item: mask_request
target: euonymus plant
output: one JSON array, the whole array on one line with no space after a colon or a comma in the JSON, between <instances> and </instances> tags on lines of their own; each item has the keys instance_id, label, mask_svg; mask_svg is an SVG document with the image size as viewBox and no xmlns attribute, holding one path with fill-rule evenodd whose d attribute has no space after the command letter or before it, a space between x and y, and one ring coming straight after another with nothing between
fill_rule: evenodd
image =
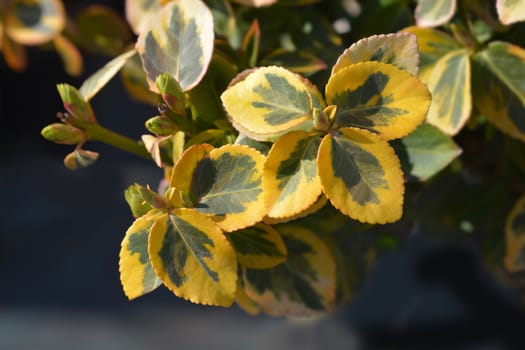
<instances>
[{"instance_id":1,"label":"euonymus plant","mask_svg":"<svg viewBox=\"0 0 525 350\"><path fill-rule=\"evenodd\" d=\"M112 26L114 15L100 7L83 15L106 24L108 31L92 28L76 18L86 35L61 34L63 7L59 1L12 1L2 8L5 30L3 52L10 63L9 45L15 42L26 44L19 32L64 46L89 42L89 33L99 33L119 45L99 45L102 52L115 57L77 88L61 83L57 86L66 111L58 114L60 121L43 128L42 135L51 141L77 146L63 161L72 170L92 164L100 155L84 148L88 141L100 141L149 159L161 169L164 179L160 185L134 184L124 194L135 219L123 237L120 255L120 276L125 294L132 300L163 285L180 297L200 304L228 306L235 302L250 313L263 312L274 315L309 315L324 312L353 297L375 255L398 245L403 236L424 227L454 228L459 235L474 231L478 222L469 213L436 211L430 220L424 210L439 202L439 195L424 203L428 191L448 177L462 178L469 187L469 143L465 142L465 160L456 159L463 150L451 139L480 130L489 144L496 128L514 139L525 140L525 52L523 44L525 1L377 1L247 0L231 2L226 0L126 1L126 19L137 40ZM144 123L150 133L135 141L102 127L89 101L119 72L132 97L157 106L157 114ZM519 200L507 219L505 268L512 272L525 270L524 199ZM525 192L525 183L510 176L518 185L514 198ZM521 171L525 170L523 159L509 157ZM39 22L24 20L41 8ZM513 150L525 152L523 145L508 141Z\"/></svg>"}]
</instances>

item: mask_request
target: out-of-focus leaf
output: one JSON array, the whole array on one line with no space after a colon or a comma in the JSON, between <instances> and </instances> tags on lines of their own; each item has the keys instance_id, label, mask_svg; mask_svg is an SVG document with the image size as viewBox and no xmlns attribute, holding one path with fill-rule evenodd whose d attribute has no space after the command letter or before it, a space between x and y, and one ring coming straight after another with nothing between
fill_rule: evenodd
<instances>
[{"instance_id":1,"label":"out-of-focus leaf","mask_svg":"<svg viewBox=\"0 0 525 350\"><path fill-rule=\"evenodd\" d=\"M233 0L233 1L243 5L255 7L262 7L271 5L277 2L279 0Z\"/></svg>"},{"instance_id":2,"label":"out-of-focus leaf","mask_svg":"<svg viewBox=\"0 0 525 350\"><path fill-rule=\"evenodd\" d=\"M160 0L126 0L125 5L126 18L132 29L134 33L138 35L140 33L144 30L150 17L151 16L159 11L161 7Z\"/></svg>"},{"instance_id":3,"label":"out-of-focus leaf","mask_svg":"<svg viewBox=\"0 0 525 350\"><path fill-rule=\"evenodd\" d=\"M20 72L24 70L27 66L27 52L25 47L12 40L8 35L4 35L1 48L2 50L3 56L9 68L15 71Z\"/></svg>"},{"instance_id":4,"label":"out-of-focus leaf","mask_svg":"<svg viewBox=\"0 0 525 350\"><path fill-rule=\"evenodd\" d=\"M324 192L332 204L344 214L362 222L371 223L385 223L397 221L401 217L403 208L404 181L399 160L390 145L377 135L365 130L354 128L343 128L324 137L318 152L318 172Z\"/></svg>"},{"instance_id":5,"label":"out-of-focus leaf","mask_svg":"<svg viewBox=\"0 0 525 350\"><path fill-rule=\"evenodd\" d=\"M204 0L204 1L211 11L213 15L215 32L220 36L225 37L230 45L234 48L239 48L241 44L241 36L239 23L238 23L231 5L229 1L225 0Z\"/></svg>"},{"instance_id":6,"label":"out-of-focus leaf","mask_svg":"<svg viewBox=\"0 0 525 350\"><path fill-rule=\"evenodd\" d=\"M155 221L161 213L157 211L153 210L134 221L127 231L125 236L121 244L121 248L119 256L119 263L120 279L124 292L129 299L133 299L148 293L154 290L161 285L161 280L157 277L151 264L148 252L148 239L150 230Z\"/></svg>"},{"instance_id":7,"label":"out-of-focus leaf","mask_svg":"<svg viewBox=\"0 0 525 350\"><path fill-rule=\"evenodd\" d=\"M431 96L425 85L409 73L393 65L379 62L360 62L347 67L331 76L326 86L326 97L328 104L336 105L335 125L341 127L356 127L369 130L380 134L384 139L389 140L402 137L416 129L424 120L430 104Z\"/></svg>"},{"instance_id":8,"label":"out-of-focus leaf","mask_svg":"<svg viewBox=\"0 0 525 350\"><path fill-rule=\"evenodd\" d=\"M406 32L397 33L376 35L362 39L352 45L343 52L332 69L332 75L344 68L355 63L367 61L377 61L392 64L402 69L406 70L413 75L417 75L419 64L419 58L417 38L414 34Z\"/></svg>"},{"instance_id":9,"label":"out-of-focus leaf","mask_svg":"<svg viewBox=\"0 0 525 350\"><path fill-rule=\"evenodd\" d=\"M182 0L171 2L164 6L139 35L136 46L137 50L140 54L150 87L154 91L158 91L155 85L156 77L164 73L168 73L174 77L184 91L190 90L200 82L206 71L212 56L214 35L213 20L211 12L201 0Z\"/></svg>"},{"instance_id":10,"label":"out-of-focus leaf","mask_svg":"<svg viewBox=\"0 0 525 350\"><path fill-rule=\"evenodd\" d=\"M155 106L158 105L159 100L157 95L149 90L149 86L147 80L146 75L142 67L142 64L139 55L132 55L121 69L121 79L126 90L132 98L138 101Z\"/></svg>"},{"instance_id":11,"label":"out-of-focus leaf","mask_svg":"<svg viewBox=\"0 0 525 350\"><path fill-rule=\"evenodd\" d=\"M60 33L64 27L65 23L65 14L63 5L61 0L10 0L5 19L5 26L6 34L18 43L25 45L39 45L47 42Z\"/></svg>"},{"instance_id":12,"label":"out-of-focus leaf","mask_svg":"<svg viewBox=\"0 0 525 350\"><path fill-rule=\"evenodd\" d=\"M230 306L234 301L237 285L237 263L234 251L225 236L210 218L192 209L176 209L170 214L166 214L157 218L150 231L148 252L154 269L157 275L162 281L175 295L199 304L224 306Z\"/></svg>"},{"instance_id":13,"label":"out-of-focus leaf","mask_svg":"<svg viewBox=\"0 0 525 350\"><path fill-rule=\"evenodd\" d=\"M494 41L490 43L487 48L475 54L472 62L473 70L472 74L474 102L479 111L491 122L505 133L520 140L525 141L525 83L525 49L505 42Z\"/></svg>"},{"instance_id":14,"label":"out-of-focus leaf","mask_svg":"<svg viewBox=\"0 0 525 350\"><path fill-rule=\"evenodd\" d=\"M285 262L270 269L243 269L243 279L248 297L258 304L263 312L276 316L306 316L319 314L330 310L334 304L336 283L334 258L329 250L316 234L302 226L289 224L275 227L281 235L288 251L288 257Z\"/></svg>"},{"instance_id":15,"label":"out-of-focus leaf","mask_svg":"<svg viewBox=\"0 0 525 350\"><path fill-rule=\"evenodd\" d=\"M74 76L78 76L82 73L83 67L83 60L79 50L77 48L73 43L61 35L56 35L53 40L54 45L61 58L64 63L65 71L70 75Z\"/></svg>"},{"instance_id":16,"label":"out-of-focus leaf","mask_svg":"<svg viewBox=\"0 0 525 350\"><path fill-rule=\"evenodd\" d=\"M502 24L509 25L521 21L525 21L525 1L521 0L496 0L496 6L498 14L500 20Z\"/></svg>"},{"instance_id":17,"label":"out-of-focus leaf","mask_svg":"<svg viewBox=\"0 0 525 350\"><path fill-rule=\"evenodd\" d=\"M471 85L470 51L466 50L455 50L442 57L435 65L429 78L428 87L432 95L432 102L427 117L427 121L440 129L448 135L454 135L459 132L470 116L472 107Z\"/></svg>"},{"instance_id":18,"label":"out-of-focus leaf","mask_svg":"<svg viewBox=\"0 0 525 350\"><path fill-rule=\"evenodd\" d=\"M91 151L81 149L77 149L67 155L64 159L64 164L68 169L72 170L76 170L80 168L87 167L93 164L99 157L99 153Z\"/></svg>"},{"instance_id":19,"label":"out-of-focus leaf","mask_svg":"<svg viewBox=\"0 0 525 350\"><path fill-rule=\"evenodd\" d=\"M307 75L315 73L328 67L326 63L316 56L306 51L301 51L291 52L280 48L272 52L261 60L261 65L272 65L281 66L286 68L293 72Z\"/></svg>"},{"instance_id":20,"label":"out-of-focus leaf","mask_svg":"<svg viewBox=\"0 0 525 350\"><path fill-rule=\"evenodd\" d=\"M457 5L455 0L418 0L418 4L415 11L415 17L417 25L421 27L436 27L444 24L448 22L453 16L456 10Z\"/></svg>"},{"instance_id":21,"label":"out-of-focus leaf","mask_svg":"<svg viewBox=\"0 0 525 350\"><path fill-rule=\"evenodd\" d=\"M120 55L113 59L103 67L96 72L87 79L84 82L79 89L80 92L86 101L90 100L93 97L114 77L132 56L136 54L135 48Z\"/></svg>"},{"instance_id":22,"label":"out-of-focus leaf","mask_svg":"<svg viewBox=\"0 0 525 350\"><path fill-rule=\"evenodd\" d=\"M254 67L257 65L260 47L260 41L261 33L260 29L259 22L255 19L249 29L246 33L243 39L241 48L243 52L247 54L248 62L249 67Z\"/></svg>"},{"instance_id":23,"label":"out-of-focus leaf","mask_svg":"<svg viewBox=\"0 0 525 350\"><path fill-rule=\"evenodd\" d=\"M522 196L515 204L507 219L505 229L506 252L504 262L506 268L512 272L525 271L525 196Z\"/></svg>"},{"instance_id":24,"label":"out-of-focus leaf","mask_svg":"<svg viewBox=\"0 0 525 350\"><path fill-rule=\"evenodd\" d=\"M413 132L401 139L393 141L392 145L400 159L402 168L406 176L410 176L423 182L444 168L453 160L461 154L462 150L457 146L453 140L437 128L429 124L423 123Z\"/></svg>"}]
</instances>

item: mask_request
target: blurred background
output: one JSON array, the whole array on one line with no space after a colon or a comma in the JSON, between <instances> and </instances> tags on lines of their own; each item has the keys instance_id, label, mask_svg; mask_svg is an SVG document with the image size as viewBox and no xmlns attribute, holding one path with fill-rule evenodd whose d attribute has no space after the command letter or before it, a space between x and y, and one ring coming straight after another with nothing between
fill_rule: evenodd
<instances>
[{"instance_id":1,"label":"blurred background","mask_svg":"<svg viewBox=\"0 0 525 350\"><path fill-rule=\"evenodd\" d=\"M401 247L382 256L375 262L360 291L351 304L321 318L301 320L248 315L235 306L229 309L199 306L179 299L163 288L130 302L121 290L118 268L118 255L121 241L132 218L122 192L134 182L156 186L163 174L149 162L100 144L90 144L89 149L102 153L96 165L73 172L64 168L63 159L70 149L45 141L40 135L40 129L55 120L56 112L61 110L61 102L55 87L55 83L66 82L78 87L84 79L108 61L106 56L85 54L85 71L78 79L66 75L56 52L42 48L29 48L29 67L22 73L15 73L0 62L0 194L0 350L120 349L336 349L524 349L525 316L515 291L484 266L477 246L467 240L457 243L419 234L409 235ZM156 108L130 100L119 79L115 79L91 102L101 124L136 139L145 132L144 117L156 115ZM118 11L123 12L123 1L104 1ZM68 6L82 6L89 1L70 1Z\"/></svg>"}]
</instances>

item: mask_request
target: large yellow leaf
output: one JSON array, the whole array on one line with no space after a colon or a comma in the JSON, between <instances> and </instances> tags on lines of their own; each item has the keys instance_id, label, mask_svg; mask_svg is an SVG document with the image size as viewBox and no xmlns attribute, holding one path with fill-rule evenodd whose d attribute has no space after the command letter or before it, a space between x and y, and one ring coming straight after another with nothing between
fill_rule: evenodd
<instances>
[{"instance_id":1,"label":"large yellow leaf","mask_svg":"<svg viewBox=\"0 0 525 350\"><path fill-rule=\"evenodd\" d=\"M229 306L234 302L237 284L237 264L234 252L228 241L219 228L206 216L191 209L176 209L170 214L165 214L157 218L150 231L149 244L149 253L151 261L157 275L162 281L175 295L193 302L208 305Z\"/></svg>"},{"instance_id":2,"label":"large yellow leaf","mask_svg":"<svg viewBox=\"0 0 525 350\"><path fill-rule=\"evenodd\" d=\"M379 62L363 62L348 66L331 76L326 87L326 97L328 104L336 105L335 127L356 127L376 132L382 137L387 140L403 137L417 128L424 120L430 104L431 97L427 87L411 74L393 65Z\"/></svg>"},{"instance_id":3,"label":"large yellow leaf","mask_svg":"<svg viewBox=\"0 0 525 350\"><path fill-rule=\"evenodd\" d=\"M404 187L404 180L399 161L394 151L387 142L371 132L354 128L344 128L325 136L321 144L318 155L318 170L324 192L334 206L346 215L362 222L371 223L387 223L397 221L402 215Z\"/></svg>"},{"instance_id":4,"label":"large yellow leaf","mask_svg":"<svg viewBox=\"0 0 525 350\"><path fill-rule=\"evenodd\" d=\"M281 218L290 217L305 210L314 203L322 192L321 183L317 173L317 152L321 141L318 135L311 135L305 131L294 131L282 136L272 147L264 164L264 179L263 186L266 205L268 209L268 216L272 218Z\"/></svg>"}]
</instances>

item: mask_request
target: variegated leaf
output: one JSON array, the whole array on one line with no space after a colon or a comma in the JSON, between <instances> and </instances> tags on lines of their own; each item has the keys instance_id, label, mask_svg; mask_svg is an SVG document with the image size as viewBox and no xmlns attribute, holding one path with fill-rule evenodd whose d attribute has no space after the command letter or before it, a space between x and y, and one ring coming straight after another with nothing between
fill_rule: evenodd
<instances>
[{"instance_id":1,"label":"variegated leaf","mask_svg":"<svg viewBox=\"0 0 525 350\"><path fill-rule=\"evenodd\" d=\"M233 249L226 238L212 220L206 216L192 209L176 209L170 214L164 214L157 219L151 228L150 233L148 250L152 265L157 275L162 281L175 295L193 302L208 305L229 306L234 302L237 284L237 263Z\"/></svg>"},{"instance_id":2,"label":"variegated leaf","mask_svg":"<svg viewBox=\"0 0 525 350\"><path fill-rule=\"evenodd\" d=\"M259 306L256 302L249 298L247 294L244 286L244 282L241 275L238 281L238 285L236 293L235 302L241 309L251 315L258 315L261 311Z\"/></svg>"},{"instance_id":3,"label":"variegated leaf","mask_svg":"<svg viewBox=\"0 0 525 350\"><path fill-rule=\"evenodd\" d=\"M326 97L328 104L336 105L335 126L340 127L356 127L369 130L377 133L387 140L403 137L417 128L424 120L430 104L431 97L427 87L411 74L393 65L379 62L360 62L340 70L330 78L326 87Z\"/></svg>"},{"instance_id":4,"label":"variegated leaf","mask_svg":"<svg viewBox=\"0 0 525 350\"><path fill-rule=\"evenodd\" d=\"M292 216L283 218L274 218L267 216L262 221L267 224L272 225L290 222L299 219L306 217L317 212L323 208L328 201L327 197L323 194L321 194L314 203L302 211Z\"/></svg>"},{"instance_id":5,"label":"variegated leaf","mask_svg":"<svg viewBox=\"0 0 525 350\"><path fill-rule=\"evenodd\" d=\"M525 196L522 196L515 204L507 219L505 231L506 251L504 261L505 267L512 272L516 272L525 271Z\"/></svg>"},{"instance_id":6,"label":"variegated leaf","mask_svg":"<svg viewBox=\"0 0 525 350\"><path fill-rule=\"evenodd\" d=\"M248 297L258 304L263 312L276 316L304 316L313 315L328 311L333 307L336 283L334 258L324 243L311 231L302 226L289 224L275 227L283 238L288 251L287 261L270 269L263 270L243 269L243 279Z\"/></svg>"},{"instance_id":7,"label":"variegated leaf","mask_svg":"<svg viewBox=\"0 0 525 350\"><path fill-rule=\"evenodd\" d=\"M5 19L5 26L6 34L16 42L25 45L38 45L48 42L62 31L65 25L65 11L61 0L11 0L8 6Z\"/></svg>"},{"instance_id":8,"label":"variegated leaf","mask_svg":"<svg viewBox=\"0 0 525 350\"><path fill-rule=\"evenodd\" d=\"M79 91L87 102L89 100L92 98L115 76L131 57L136 54L136 50L132 49L116 57L109 62L103 67L96 72L87 79L84 82L79 89Z\"/></svg>"},{"instance_id":9,"label":"variegated leaf","mask_svg":"<svg viewBox=\"0 0 525 350\"><path fill-rule=\"evenodd\" d=\"M325 136L321 144L318 154L318 171L324 192L334 206L344 214L362 222L371 223L387 223L397 221L402 215L404 187L404 181L399 160L390 145L378 136L368 131L354 128L343 128Z\"/></svg>"},{"instance_id":10,"label":"variegated leaf","mask_svg":"<svg viewBox=\"0 0 525 350\"><path fill-rule=\"evenodd\" d=\"M444 24L451 20L456 10L457 5L455 0L418 0L418 4L415 11L415 17L417 25L421 27L436 27Z\"/></svg>"},{"instance_id":11,"label":"variegated leaf","mask_svg":"<svg viewBox=\"0 0 525 350\"><path fill-rule=\"evenodd\" d=\"M414 34L407 32L376 35L359 40L343 52L332 69L332 75L344 68L354 63L369 61L377 61L392 64L402 69L406 70L413 75L417 75L419 64L419 57L417 39Z\"/></svg>"},{"instance_id":12,"label":"variegated leaf","mask_svg":"<svg viewBox=\"0 0 525 350\"><path fill-rule=\"evenodd\" d=\"M212 57L214 36L213 19L210 11L201 0L181 0L168 3L150 20L144 30L140 32L137 42L136 48L141 57L151 90L156 91L155 81L158 76L164 73L171 74L184 91L190 90L200 82L206 71Z\"/></svg>"},{"instance_id":13,"label":"variegated leaf","mask_svg":"<svg viewBox=\"0 0 525 350\"><path fill-rule=\"evenodd\" d=\"M316 56L306 51L291 52L280 48L261 59L261 65L273 65L285 67L291 71L306 75L315 73L328 67L326 63Z\"/></svg>"},{"instance_id":14,"label":"variegated leaf","mask_svg":"<svg viewBox=\"0 0 525 350\"><path fill-rule=\"evenodd\" d=\"M268 154L272 144L268 142L263 142L254 140L243 134L239 134L235 141L235 144L238 144L248 146L257 150L262 154L266 156Z\"/></svg>"},{"instance_id":15,"label":"variegated leaf","mask_svg":"<svg viewBox=\"0 0 525 350\"><path fill-rule=\"evenodd\" d=\"M525 21L525 1L521 0L496 0L496 6L498 14L500 20L502 24L509 25L518 22Z\"/></svg>"},{"instance_id":16,"label":"variegated leaf","mask_svg":"<svg viewBox=\"0 0 525 350\"><path fill-rule=\"evenodd\" d=\"M196 145L189 148L177 163L173 171L171 182L172 186L185 193L189 194L193 201L195 209L212 217L220 228L229 232L250 226L262 220L267 211L264 203L262 181L264 156L254 149L240 145L226 145L220 148L210 150L210 146Z\"/></svg>"},{"instance_id":17,"label":"variegated leaf","mask_svg":"<svg viewBox=\"0 0 525 350\"><path fill-rule=\"evenodd\" d=\"M428 87L432 95L432 102L427 117L427 121L440 129L448 135L454 135L459 132L470 116L472 107L471 84L470 54L468 50L455 50L442 57L435 65L429 78Z\"/></svg>"},{"instance_id":18,"label":"variegated leaf","mask_svg":"<svg viewBox=\"0 0 525 350\"><path fill-rule=\"evenodd\" d=\"M266 205L268 209L268 216L272 218L284 218L293 216L305 210L314 203L322 192L321 182L317 174L317 153L321 140L318 136L312 136L305 131L294 131L282 136L272 147L265 162L263 175L264 179L263 186Z\"/></svg>"},{"instance_id":19,"label":"variegated leaf","mask_svg":"<svg viewBox=\"0 0 525 350\"><path fill-rule=\"evenodd\" d=\"M131 27L133 31L137 35L143 31L146 27L150 17L159 11L161 7L160 0L126 0L125 5L125 10L126 18Z\"/></svg>"},{"instance_id":20,"label":"variegated leaf","mask_svg":"<svg viewBox=\"0 0 525 350\"><path fill-rule=\"evenodd\" d=\"M284 242L278 232L271 226L260 223L257 225L227 234L227 236L236 253L239 264L244 267L254 269L265 269L273 267L285 261L286 260L287 252Z\"/></svg>"},{"instance_id":21,"label":"variegated leaf","mask_svg":"<svg viewBox=\"0 0 525 350\"><path fill-rule=\"evenodd\" d=\"M309 87L295 74L283 68L275 67L266 67L257 69L243 79L227 89L221 96L223 104L234 127L244 134L258 141L266 141L277 138L287 132L299 128L303 130L309 130L312 126L312 99Z\"/></svg>"},{"instance_id":22,"label":"variegated leaf","mask_svg":"<svg viewBox=\"0 0 525 350\"><path fill-rule=\"evenodd\" d=\"M151 264L148 252L148 239L151 227L161 213L157 211L153 210L143 216L135 220L133 224L129 227L121 244L121 248L119 256L119 261L120 279L124 292L129 299L133 299L150 292L157 288L161 284L161 280L156 275Z\"/></svg>"},{"instance_id":23,"label":"variegated leaf","mask_svg":"<svg viewBox=\"0 0 525 350\"><path fill-rule=\"evenodd\" d=\"M490 43L487 48L479 52L473 56L473 88L474 102L478 110L484 115L496 126L504 132L525 142L525 83L525 49L508 43L495 41Z\"/></svg>"}]
</instances>

